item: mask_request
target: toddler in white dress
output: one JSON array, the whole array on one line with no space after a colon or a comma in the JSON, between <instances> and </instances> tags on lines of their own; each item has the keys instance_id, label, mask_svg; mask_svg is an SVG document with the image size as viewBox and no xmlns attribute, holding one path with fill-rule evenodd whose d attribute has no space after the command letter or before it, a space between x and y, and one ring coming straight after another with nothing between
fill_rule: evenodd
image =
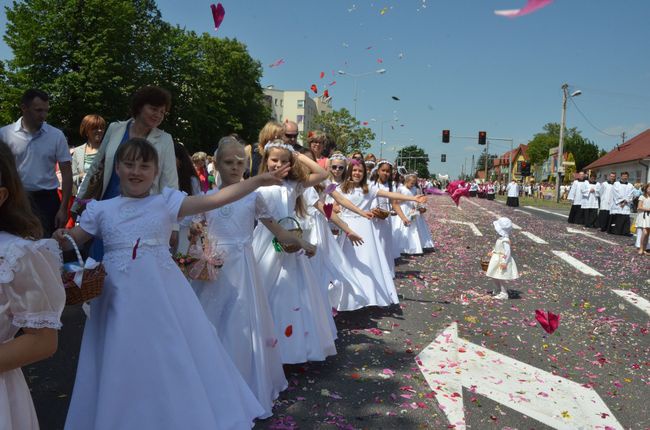
<instances>
[{"instance_id":1,"label":"toddler in white dress","mask_svg":"<svg viewBox=\"0 0 650 430\"><path fill-rule=\"evenodd\" d=\"M495 243L493 250L489 253L490 261L485 275L492 278L498 290L493 297L502 300L508 299L508 293L503 281L506 280L514 280L519 278L517 266L511 254L510 238L509 237L512 230L512 223L510 219L505 217L501 217L493 223L495 230L500 236Z\"/></svg>"}]
</instances>

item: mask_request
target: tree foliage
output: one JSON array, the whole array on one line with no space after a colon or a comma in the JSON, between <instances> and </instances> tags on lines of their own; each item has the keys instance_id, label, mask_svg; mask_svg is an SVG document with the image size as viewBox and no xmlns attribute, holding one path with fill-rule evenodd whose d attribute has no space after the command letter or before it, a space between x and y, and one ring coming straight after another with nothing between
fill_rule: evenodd
<instances>
[{"instance_id":1,"label":"tree foliage","mask_svg":"<svg viewBox=\"0 0 650 430\"><path fill-rule=\"evenodd\" d=\"M486 153L484 150L480 155L478 159L476 165L475 169L476 167L475 177L479 176L478 175L478 172L484 172L485 170ZM494 159L498 158L498 155L494 154L490 154L487 160L487 165L488 171L492 169L493 167Z\"/></svg>"},{"instance_id":2,"label":"tree foliage","mask_svg":"<svg viewBox=\"0 0 650 430\"><path fill-rule=\"evenodd\" d=\"M4 38L15 56L7 63L6 79L0 81L6 88L0 100L0 118L14 120L18 114L18 100L23 90L30 87L41 88L51 95L49 122L61 128L76 142L80 139L76 131L83 116L90 113L100 114L109 121L128 119L129 96L138 88L145 85L156 85L169 89L173 96L172 111L162 126L192 151L201 150L212 151L217 140L226 133L238 132L245 138L253 140L261 126L269 116L259 82L262 71L260 63L252 59L243 44L235 40L213 38L207 34L198 35L164 22L154 0L21 0L6 8L7 26Z\"/></svg>"},{"instance_id":3,"label":"tree foliage","mask_svg":"<svg viewBox=\"0 0 650 430\"><path fill-rule=\"evenodd\" d=\"M576 167L579 170L594 161L599 157L599 149L594 143L581 136L580 132L575 127L565 130L563 151L572 153L575 159ZM536 134L532 140L528 143L527 153L532 164L541 164L548 158L550 149L559 146L560 124L554 123L547 123L543 128L544 132Z\"/></svg>"},{"instance_id":4,"label":"tree foliage","mask_svg":"<svg viewBox=\"0 0 650 430\"><path fill-rule=\"evenodd\" d=\"M403 148L398 151L397 160L397 165L404 166L411 172L417 172L419 178L429 178L430 174L428 167L429 158L423 149L415 145L411 145Z\"/></svg>"},{"instance_id":5,"label":"tree foliage","mask_svg":"<svg viewBox=\"0 0 650 430\"><path fill-rule=\"evenodd\" d=\"M360 123L345 107L339 110L335 110L317 115L314 120L315 128L326 133L330 144L337 150L347 155L355 151L363 152L371 147L371 141L375 139L375 135L372 130L366 127L361 127Z\"/></svg>"}]
</instances>

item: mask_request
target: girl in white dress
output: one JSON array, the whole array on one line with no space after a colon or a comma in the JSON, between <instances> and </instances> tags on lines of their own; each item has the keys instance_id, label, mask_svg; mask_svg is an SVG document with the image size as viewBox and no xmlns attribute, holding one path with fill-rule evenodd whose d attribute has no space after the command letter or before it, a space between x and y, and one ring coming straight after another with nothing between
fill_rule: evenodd
<instances>
[{"instance_id":1,"label":"girl in white dress","mask_svg":"<svg viewBox=\"0 0 650 430\"><path fill-rule=\"evenodd\" d=\"M355 275L363 287L367 301L357 303L357 307L374 306L388 306L399 302L384 250L380 248L379 241L374 231L371 221L344 208L341 213L341 218L350 225L352 229L364 238L364 243L359 246L353 246L349 240L345 241L343 247L344 254L354 270ZM425 201L425 196L416 197L407 196L382 190L368 186L366 169L364 163L353 159L347 167L346 178L339 188L340 192L356 206L363 210L369 210L375 197L382 197L396 200Z\"/></svg>"},{"instance_id":2,"label":"girl in white dress","mask_svg":"<svg viewBox=\"0 0 650 430\"><path fill-rule=\"evenodd\" d=\"M372 221L378 235L379 245L385 252L387 261L389 265L393 278L395 273L394 270L395 264L394 260L400 257L400 252L394 245L393 240L392 217L382 219L376 216ZM380 160L377 164L370 176L371 186L384 191L393 192L393 185L391 179L393 166L388 160ZM392 202L389 198L379 197L372 202L371 210L376 211L377 208L388 211L395 210L395 207L399 207L398 202Z\"/></svg>"},{"instance_id":3,"label":"girl in white dress","mask_svg":"<svg viewBox=\"0 0 650 430\"><path fill-rule=\"evenodd\" d=\"M192 284L209 319L216 328L224 347L264 409L265 413L261 418L266 418L272 415L273 402L281 391L287 388L275 329L266 293L261 281L263 276L255 262L252 246L254 223L256 218L284 243L294 243L313 252L314 248L303 240L291 235L271 218L262 197L257 190L241 199L206 213L208 243L222 256L224 264L214 281L193 281ZM244 146L233 137L225 137L219 141L215 157L223 188L240 182L247 164ZM214 194L220 190L211 190L207 194Z\"/></svg>"},{"instance_id":4,"label":"girl in white dress","mask_svg":"<svg viewBox=\"0 0 650 430\"><path fill-rule=\"evenodd\" d=\"M502 217L493 222L494 227L499 236L492 251L488 253L490 260L485 276L492 278L499 292L494 292L494 298L502 300L508 299L508 293L503 281L506 280L514 280L519 278L517 266L511 254L511 249L509 236L512 230L512 223L510 218Z\"/></svg>"},{"instance_id":5,"label":"girl in white dress","mask_svg":"<svg viewBox=\"0 0 650 430\"><path fill-rule=\"evenodd\" d=\"M158 196L149 194L158 166L156 149L145 139L132 139L120 146L116 153L116 173L120 177L121 195L112 199L90 202L80 219L80 225L67 231L80 245L94 236L104 239L104 263L107 273L102 294L91 302L91 315L85 325L75 383L65 428L70 430L157 429L235 429L250 428L254 418L264 415L264 411L230 359L187 280L171 258L167 241L173 224L183 217L211 210L243 197L259 186L277 182L286 169L240 182L208 196L186 196L182 192L166 188ZM59 229L54 236L62 246L68 245Z\"/></svg>"},{"instance_id":6,"label":"girl in white dress","mask_svg":"<svg viewBox=\"0 0 650 430\"><path fill-rule=\"evenodd\" d=\"M49 357L57 350L57 329L61 328L60 318L65 302L65 295L60 274L61 258L57 243L50 239L34 240L42 235L40 221L32 212L16 168L13 154L6 144L0 142L0 430L38 430L39 426L30 393L22 372L21 367ZM20 329L24 332L20 337L14 337Z\"/></svg>"},{"instance_id":7,"label":"girl in white dress","mask_svg":"<svg viewBox=\"0 0 650 430\"><path fill-rule=\"evenodd\" d=\"M262 281L267 292L283 362L287 364L302 363L308 361L323 361L328 356L336 354L334 341L336 337L332 330L333 322L330 306L319 287L319 282L314 273L306 255L299 253L276 252L273 242L273 233L263 225L258 224L253 235L253 250L260 273L264 274ZM261 148L263 156L259 172L275 171L282 168L291 168L283 184L261 188L259 192L263 197L271 216L280 222L285 218L305 214L305 209L302 194L305 188L318 184L326 178L327 172L315 162L304 155L293 151L292 147L279 140L269 142Z\"/></svg>"},{"instance_id":8,"label":"girl in white dress","mask_svg":"<svg viewBox=\"0 0 650 430\"><path fill-rule=\"evenodd\" d=\"M647 250L648 239L650 235L650 182L641 188L643 193L639 198L637 209L638 214L636 220L636 226L637 230L640 230L639 251L638 252L640 255L645 253L650 254Z\"/></svg>"},{"instance_id":9,"label":"girl in white dress","mask_svg":"<svg viewBox=\"0 0 650 430\"><path fill-rule=\"evenodd\" d=\"M410 201L406 201L399 204L406 220L399 218L399 228L402 234L399 236L401 240L400 247L401 252L407 254L422 254L427 244L430 249L433 245L430 235L428 239L430 243L424 243L421 239L417 221L420 216L416 204ZM409 174L404 177L404 184L398 187L398 193L408 196L414 196L417 194L414 191L417 180L417 176L413 174Z\"/></svg>"},{"instance_id":10,"label":"girl in white dress","mask_svg":"<svg viewBox=\"0 0 650 430\"><path fill-rule=\"evenodd\" d=\"M434 243L428 226L418 204L415 209L419 212L416 215L415 222L417 229L421 245L423 249L434 249ZM415 182L409 189L411 195L418 195L422 193L417 185L417 175L415 178Z\"/></svg>"}]
</instances>

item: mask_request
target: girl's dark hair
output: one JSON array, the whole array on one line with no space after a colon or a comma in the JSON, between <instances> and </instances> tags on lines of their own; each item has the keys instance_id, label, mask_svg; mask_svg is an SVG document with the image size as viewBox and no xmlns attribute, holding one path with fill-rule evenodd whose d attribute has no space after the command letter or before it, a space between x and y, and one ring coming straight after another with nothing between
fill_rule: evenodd
<instances>
[{"instance_id":1,"label":"girl's dark hair","mask_svg":"<svg viewBox=\"0 0 650 430\"><path fill-rule=\"evenodd\" d=\"M154 146L147 140L143 138L132 138L123 144L120 145L115 154L115 160L118 162L141 160L144 162L153 162L158 170L159 160L158 153Z\"/></svg>"},{"instance_id":2,"label":"girl's dark hair","mask_svg":"<svg viewBox=\"0 0 650 430\"><path fill-rule=\"evenodd\" d=\"M179 189L189 195L193 195L192 182L192 177L196 177L198 182L198 177L190 156L186 148L182 144L175 142L174 145L175 157L177 161L177 169Z\"/></svg>"},{"instance_id":3,"label":"girl's dark hair","mask_svg":"<svg viewBox=\"0 0 650 430\"><path fill-rule=\"evenodd\" d=\"M37 240L41 238L43 234L43 230L39 219L33 212L30 205L27 194L24 189L17 170L15 162L15 157L10 148L4 142L0 141L0 187L5 187L8 191L8 198L0 207L0 230L27 239Z\"/></svg>"},{"instance_id":4,"label":"girl's dark hair","mask_svg":"<svg viewBox=\"0 0 650 430\"><path fill-rule=\"evenodd\" d=\"M363 194L368 194L367 174L367 170L364 162L361 162L354 160L349 162L346 169L345 179L341 185L341 190L346 194L353 190L357 186L351 177L353 168L356 166L360 166L363 170L363 176L360 183L360 187L362 188Z\"/></svg>"}]
</instances>

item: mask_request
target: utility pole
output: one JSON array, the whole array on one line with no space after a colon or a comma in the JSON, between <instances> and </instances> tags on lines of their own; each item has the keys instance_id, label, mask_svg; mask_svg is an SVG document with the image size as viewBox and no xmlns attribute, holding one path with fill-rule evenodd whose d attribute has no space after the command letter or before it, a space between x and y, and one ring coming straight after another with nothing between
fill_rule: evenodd
<instances>
[{"instance_id":1,"label":"utility pole","mask_svg":"<svg viewBox=\"0 0 650 430\"><path fill-rule=\"evenodd\" d=\"M626 133L624 132L623 131L621 135L622 143L623 145L625 142Z\"/></svg>"},{"instance_id":2,"label":"utility pole","mask_svg":"<svg viewBox=\"0 0 650 430\"><path fill-rule=\"evenodd\" d=\"M472 155L471 168L471 172L470 172L472 176L475 174L475 162L474 155Z\"/></svg>"},{"instance_id":3,"label":"utility pole","mask_svg":"<svg viewBox=\"0 0 650 430\"><path fill-rule=\"evenodd\" d=\"M556 202L559 203L560 201L560 189L561 183L562 173L564 173L563 158L563 148L564 132L566 121L566 108L568 96L568 84L566 83L561 86L563 93L562 111L561 118L561 125L559 139L559 143L557 159L557 166L556 171L557 175L556 180Z\"/></svg>"},{"instance_id":4,"label":"utility pole","mask_svg":"<svg viewBox=\"0 0 650 430\"><path fill-rule=\"evenodd\" d=\"M489 140L486 140L485 157L485 177L484 179L487 183L488 177L488 160L489 154L488 150L489 146Z\"/></svg>"}]
</instances>

